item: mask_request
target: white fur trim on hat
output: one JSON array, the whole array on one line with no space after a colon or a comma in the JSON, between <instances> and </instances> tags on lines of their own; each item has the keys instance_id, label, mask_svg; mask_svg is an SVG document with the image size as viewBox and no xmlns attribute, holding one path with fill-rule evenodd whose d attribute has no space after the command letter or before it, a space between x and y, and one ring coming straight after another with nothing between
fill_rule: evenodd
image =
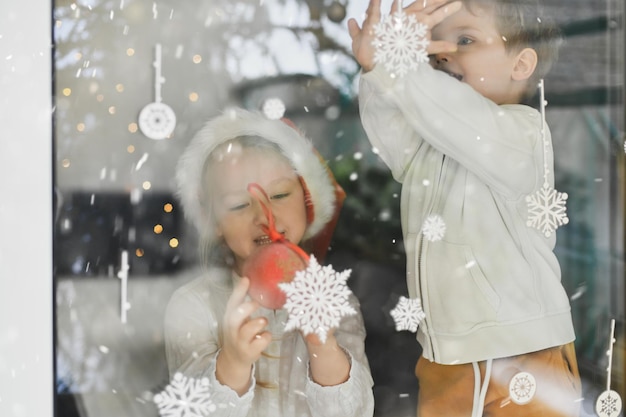
<instances>
[{"instance_id":1,"label":"white fur trim on hat","mask_svg":"<svg viewBox=\"0 0 626 417\"><path fill-rule=\"evenodd\" d=\"M194 136L178 161L176 173L177 195L181 202L186 217L202 232L212 234L214 230L207 230L211 226L203 223L202 206L199 198L202 182L202 176L205 162L213 150L222 143L240 136L258 136L278 145L284 155L290 161L296 172L303 179L310 194L314 215L305 232L304 239L309 238L318 233L333 216L335 201L334 185L331 181L325 166L316 153L311 142L292 127L281 121L268 119L257 113L238 108L226 110L223 114L209 121Z\"/></svg>"}]
</instances>

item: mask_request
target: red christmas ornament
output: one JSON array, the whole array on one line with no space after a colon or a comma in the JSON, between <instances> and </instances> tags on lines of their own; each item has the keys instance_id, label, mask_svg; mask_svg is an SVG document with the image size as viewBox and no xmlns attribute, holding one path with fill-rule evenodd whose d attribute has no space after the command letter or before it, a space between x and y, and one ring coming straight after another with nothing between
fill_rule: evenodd
<instances>
[{"instance_id":1,"label":"red christmas ornament","mask_svg":"<svg viewBox=\"0 0 626 417\"><path fill-rule=\"evenodd\" d=\"M268 220L268 226L263 226L264 231L272 241L272 243L262 246L247 259L242 268L242 274L250 279L250 287L248 292L251 298L264 307L270 309L280 309L286 301L286 294L278 287L279 283L292 281L298 271L305 269L308 263L309 257L300 247L284 238L275 228L272 214L270 209L261 198L255 195L254 191L259 192L265 200L269 200L264 190L257 184L253 183L248 186L248 190L260 203Z\"/></svg>"}]
</instances>

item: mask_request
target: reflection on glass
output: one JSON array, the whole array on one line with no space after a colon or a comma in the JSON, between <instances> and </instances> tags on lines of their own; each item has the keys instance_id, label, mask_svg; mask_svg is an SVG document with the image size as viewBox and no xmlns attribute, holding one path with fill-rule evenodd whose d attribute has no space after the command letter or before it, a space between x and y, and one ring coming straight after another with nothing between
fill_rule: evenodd
<instances>
[{"instance_id":1,"label":"reflection on glass","mask_svg":"<svg viewBox=\"0 0 626 417\"><path fill-rule=\"evenodd\" d=\"M367 333L366 350L375 384L375 416L415 416L417 386L413 370L421 349L410 332L396 332L389 312L401 295L406 295L405 256L399 215L400 189L364 135L356 103L359 75L346 27L347 16L361 21L368 2L361 0L248 0L169 3L164 1L126 0L56 1L54 9L55 65L55 187L58 192L55 231L56 347L57 416L158 416L153 396L169 383L162 321L172 292L198 275L198 234L187 225L173 187L177 157L204 122L232 104L260 111L267 99L280 98L285 116L293 120L315 143L347 195L327 259L337 268L353 268L350 286L360 300ZM549 0L543 3L559 24L566 38L557 63L546 80L547 118L552 134L555 157L555 189L567 193L569 224L558 229L556 253L562 269L562 281L572 304L578 358L584 385L583 415L593 415L592 404L606 380L606 339L611 318L617 319L613 371L613 389L624 392L624 273L623 3L618 1ZM147 138L138 126L139 110L155 100L153 60L156 43L162 44L162 98L176 114L176 127L170 137L159 141ZM127 323L120 320L120 272L123 250L129 254Z\"/></svg>"}]
</instances>

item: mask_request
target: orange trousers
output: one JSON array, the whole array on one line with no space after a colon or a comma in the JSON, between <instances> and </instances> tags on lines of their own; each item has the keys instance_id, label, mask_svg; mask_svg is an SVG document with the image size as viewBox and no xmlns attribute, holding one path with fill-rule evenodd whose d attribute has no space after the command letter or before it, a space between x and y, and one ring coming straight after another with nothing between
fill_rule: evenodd
<instances>
[{"instance_id":1,"label":"orange trousers","mask_svg":"<svg viewBox=\"0 0 626 417\"><path fill-rule=\"evenodd\" d=\"M482 416L487 417L513 416L536 417L578 417L581 403L581 382L573 343L540 351L507 358L494 359L491 365ZM417 417L471 417L475 398L475 369L472 364L448 365L441 365L420 357L415 370L419 385ZM528 372L534 377L536 384L535 394L528 403L521 405L512 401L509 391L509 382L518 372ZM487 368L486 361L477 363L480 374L480 386L484 384Z\"/></svg>"}]
</instances>

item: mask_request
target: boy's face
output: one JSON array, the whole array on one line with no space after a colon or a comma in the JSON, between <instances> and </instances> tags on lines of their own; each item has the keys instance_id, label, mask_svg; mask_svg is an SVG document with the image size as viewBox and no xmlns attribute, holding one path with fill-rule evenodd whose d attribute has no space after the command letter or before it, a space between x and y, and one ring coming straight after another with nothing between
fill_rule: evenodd
<instances>
[{"instance_id":1,"label":"boy's face","mask_svg":"<svg viewBox=\"0 0 626 417\"><path fill-rule=\"evenodd\" d=\"M490 8L473 7L471 13L464 4L460 10L445 19L432 29L432 40L444 40L456 43L458 48L456 52L438 54L431 57L431 65L436 69L444 71L463 82L468 84L481 94L498 104L509 104L518 103L527 82L513 80L513 71L518 61L516 53L508 52L505 48L505 43L497 28L494 13Z\"/></svg>"},{"instance_id":2,"label":"boy's face","mask_svg":"<svg viewBox=\"0 0 626 417\"><path fill-rule=\"evenodd\" d=\"M269 204L275 220L275 229L296 245L303 237L307 224L303 189L298 177L289 163L281 156L271 151L246 148L239 150L224 154L222 161L213 163L208 172L208 184L212 187L213 205L217 227L217 232L225 241L234 254L238 269L254 250L260 246L272 242L260 226L269 224L266 217L258 201L249 194L247 188L250 183L257 183L264 189L270 200Z\"/></svg>"}]
</instances>

